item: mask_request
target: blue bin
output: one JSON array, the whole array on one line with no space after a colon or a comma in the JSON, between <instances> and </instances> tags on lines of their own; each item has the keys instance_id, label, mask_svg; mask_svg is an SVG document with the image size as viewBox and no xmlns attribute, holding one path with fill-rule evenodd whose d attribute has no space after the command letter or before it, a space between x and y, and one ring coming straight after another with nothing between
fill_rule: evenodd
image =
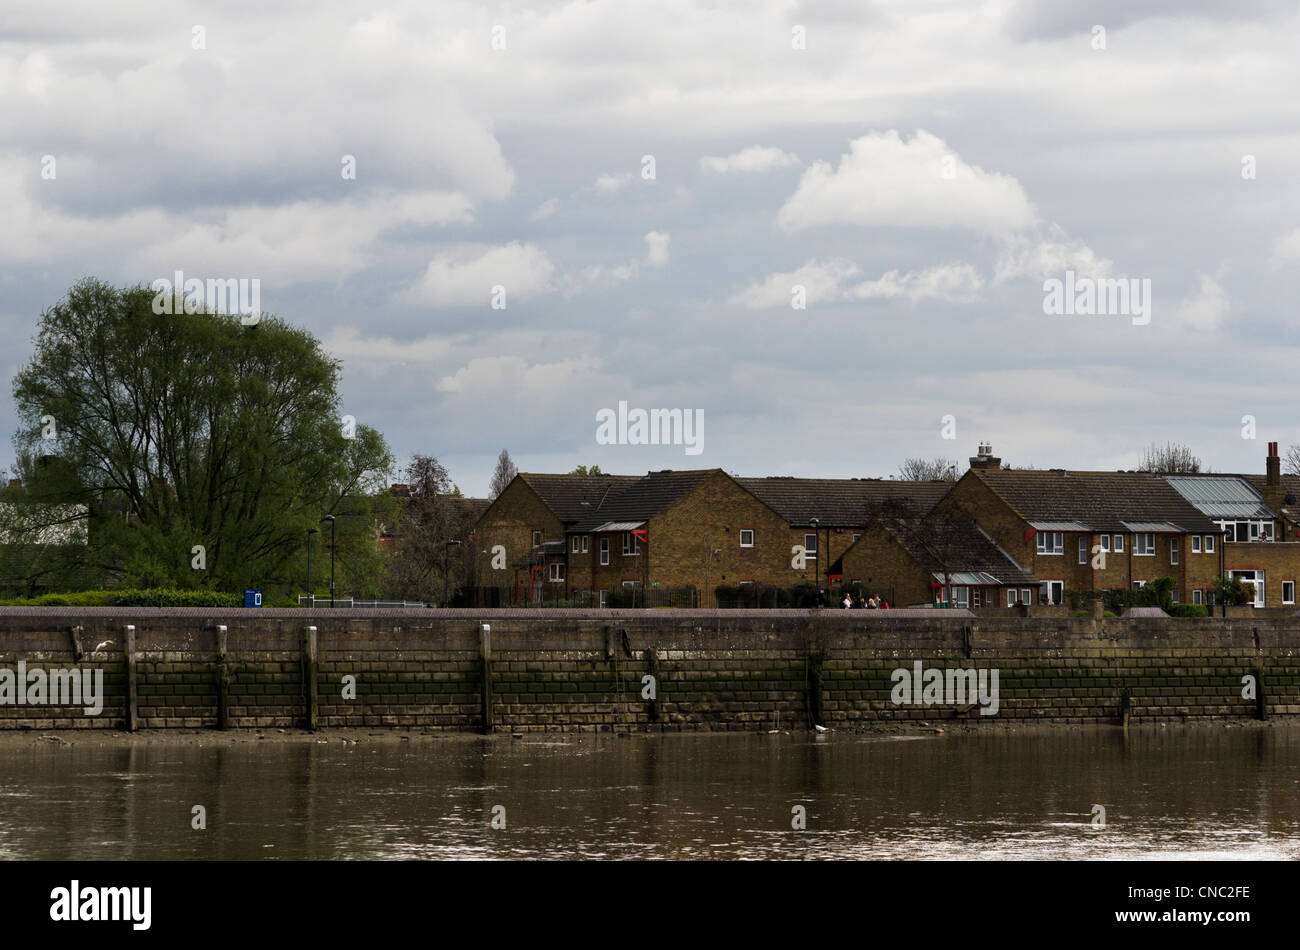
<instances>
[{"instance_id":1,"label":"blue bin","mask_svg":"<svg viewBox=\"0 0 1300 950\"><path fill-rule=\"evenodd\" d=\"M244 590L244 607L249 608L255 607L258 608L262 607L262 590Z\"/></svg>"}]
</instances>

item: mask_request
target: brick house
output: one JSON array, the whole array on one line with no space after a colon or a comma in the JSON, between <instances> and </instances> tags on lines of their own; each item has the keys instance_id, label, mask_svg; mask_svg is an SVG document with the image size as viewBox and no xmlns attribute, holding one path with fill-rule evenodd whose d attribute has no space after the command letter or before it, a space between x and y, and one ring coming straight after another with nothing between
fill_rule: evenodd
<instances>
[{"instance_id":1,"label":"brick house","mask_svg":"<svg viewBox=\"0 0 1300 950\"><path fill-rule=\"evenodd\" d=\"M971 468L935 508L935 516L949 519L972 518L1016 562L1039 580L1040 602L1062 604L1065 590L1095 590L1139 587L1161 576L1174 577L1177 599L1190 601L1187 591L1206 589L1219 570L1221 528L1187 500L1163 475L1139 472L1086 472L1061 470L1002 470L1000 460L982 451L970 460Z\"/></svg>"},{"instance_id":2,"label":"brick house","mask_svg":"<svg viewBox=\"0 0 1300 950\"><path fill-rule=\"evenodd\" d=\"M881 519L868 528L841 558L845 583L861 585L866 593L885 593L892 607L927 604L943 599L959 607L995 607L1038 603L1039 583L1033 575L997 545L993 538L972 520L949 520L942 518L894 517Z\"/></svg>"},{"instance_id":3,"label":"brick house","mask_svg":"<svg viewBox=\"0 0 1300 950\"><path fill-rule=\"evenodd\" d=\"M796 546L803 549L806 567L794 582L820 580L821 588L841 582L845 577L841 559L865 531L874 511L887 502L906 501L917 515L928 514L953 485L949 481L916 482L887 479L816 479L779 476L762 478L737 478L737 482L785 520L787 528L784 558L789 562Z\"/></svg>"},{"instance_id":4,"label":"brick house","mask_svg":"<svg viewBox=\"0 0 1300 950\"><path fill-rule=\"evenodd\" d=\"M928 511L950 486L947 482L917 483L875 479L734 478L720 469L652 472L644 476L519 474L479 519L474 542L478 576L503 589L503 603L565 599L605 606L614 591L695 588L693 599L698 606L715 606L718 585L766 584L786 589L802 582L827 581L825 558L818 563L819 547L836 562L863 531L870 502L885 497L908 497ZM800 567L793 551L798 544L809 550Z\"/></svg>"}]
</instances>

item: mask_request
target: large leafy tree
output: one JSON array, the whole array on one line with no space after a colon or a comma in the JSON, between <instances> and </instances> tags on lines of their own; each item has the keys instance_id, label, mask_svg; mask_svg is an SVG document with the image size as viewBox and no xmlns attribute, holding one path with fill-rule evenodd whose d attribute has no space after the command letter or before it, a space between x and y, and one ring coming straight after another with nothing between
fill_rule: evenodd
<instances>
[{"instance_id":1,"label":"large leafy tree","mask_svg":"<svg viewBox=\"0 0 1300 950\"><path fill-rule=\"evenodd\" d=\"M155 293L143 286L120 288L89 278L72 287L65 298L43 313L32 359L15 377L13 387L22 426L15 438L28 500L54 511L72 503L90 509L90 559L130 583L237 589L245 586L288 587L302 573L296 562L307 533L325 513L345 514L338 527L374 546L367 510L378 498L393 460L381 435L367 426L342 423L337 392L340 366L310 334L268 314L247 327L236 316L185 312L177 298L172 314L154 312Z\"/></svg>"},{"instance_id":2,"label":"large leafy tree","mask_svg":"<svg viewBox=\"0 0 1300 950\"><path fill-rule=\"evenodd\" d=\"M394 550L389 561L385 587L392 595L408 599L444 603L471 580L473 557L467 543L477 515L474 508L454 486L446 469L435 457L415 455L403 472L409 494L403 501L396 523Z\"/></svg>"}]
</instances>

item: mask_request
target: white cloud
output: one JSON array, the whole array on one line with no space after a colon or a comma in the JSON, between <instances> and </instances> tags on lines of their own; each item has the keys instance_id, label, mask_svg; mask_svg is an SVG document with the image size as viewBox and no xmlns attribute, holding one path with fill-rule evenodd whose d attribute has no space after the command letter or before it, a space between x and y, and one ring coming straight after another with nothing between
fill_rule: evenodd
<instances>
[{"instance_id":1,"label":"white cloud","mask_svg":"<svg viewBox=\"0 0 1300 950\"><path fill-rule=\"evenodd\" d=\"M907 142L895 130L869 134L853 140L836 169L824 161L816 161L804 173L796 189L781 208L776 222L789 233L826 225L950 229L963 229L996 236L1033 226L1035 211L1020 183L1013 177L987 171L963 161L940 138L920 130ZM950 167L955 177L944 178L945 167Z\"/></svg>"},{"instance_id":2,"label":"white cloud","mask_svg":"<svg viewBox=\"0 0 1300 950\"><path fill-rule=\"evenodd\" d=\"M560 208L560 201L556 198L550 198L542 203L530 216L530 220L537 221L543 220L554 214Z\"/></svg>"},{"instance_id":3,"label":"white cloud","mask_svg":"<svg viewBox=\"0 0 1300 950\"><path fill-rule=\"evenodd\" d=\"M1199 274L1197 289L1180 303L1176 312L1177 327L1206 332L1211 332L1220 328L1230 309L1230 303L1226 292L1218 280L1208 275Z\"/></svg>"},{"instance_id":4,"label":"white cloud","mask_svg":"<svg viewBox=\"0 0 1300 950\"><path fill-rule=\"evenodd\" d=\"M467 245L439 252L429 263L423 276L399 297L403 302L435 306L489 305L493 286L502 285L506 291L507 307L512 299L545 293L552 289L554 266L544 251L534 244L522 244L516 241L502 246Z\"/></svg>"},{"instance_id":5,"label":"white cloud","mask_svg":"<svg viewBox=\"0 0 1300 950\"><path fill-rule=\"evenodd\" d=\"M1273 250L1272 261L1275 265L1289 261L1300 260L1300 227L1282 235L1276 240Z\"/></svg>"},{"instance_id":6,"label":"white cloud","mask_svg":"<svg viewBox=\"0 0 1300 950\"><path fill-rule=\"evenodd\" d=\"M1092 249L1079 240L1070 238L1059 226L1052 224L1044 230L1036 229L1030 232L1006 235L1000 239L994 279L994 284L1020 277L1039 279L1061 276L1066 270L1074 270L1077 276L1100 278L1110 276L1112 261L1098 257Z\"/></svg>"},{"instance_id":7,"label":"white cloud","mask_svg":"<svg viewBox=\"0 0 1300 950\"><path fill-rule=\"evenodd\" d=\"M583 357L547 363L529 364L520 356L488 356L474 359L451 375L439 379L437 389L441 392L470 394L480 392L497 395L505 391L535 393L545 393L556 387L564 387L572 384L599 367L599 361L588 357Z\"/></svg>"},{"instance_id":8,"label":"white cloud","mask_svg":"<svg viewBox=\"0 0 1300 950\"><path fill-rule=\"evenodd\" d=\"M597 193L603 195L612 195L627 185L632 180L632 176L629 172L619 174L602 174L596 180L593 186Z\"/></svg>"},{"instance_id":9,"label":"white cloud","mask_svg":"<svg viewBox=\"0 0 1300 950\"><path fill-rule=\"evenodd\" d=\"M775 147L763 147L754 145L726 157L707 156L700 158L700 164L705 170L721 174L732 172L751 173L759 173L800 164L798 157Z\"/></svg>"},{"instance_id":10,"label":"white cloud","mask_svg":"<svg viewBox=\"0 0 1300 950\"><path fill-rule=\"evenodd\" d=\"M914 302L927 298L958 302L969 301L984 284L978 273L970 264L948 264L913 272L888 271L877 279L855 282L861 275L861 268L849 261L837 258L823 262L811 261L793 272L773 274L731 297L728 302L751 309L790 307L795 286L804 286L808 305L859 300L903 298Z\"/></svg>"},{"instance_id":11,"label":"white cloud","mask_svg":"<svg viewBox=\"0 0 1300 950\"><path fill-rule=\"evenodd\" d=\"M669 258L669 247L671 236L666 232L650 231L643 237L647 246L647 259L650 266L661 267L667 265Z\"/></svg>"}]
</instances>

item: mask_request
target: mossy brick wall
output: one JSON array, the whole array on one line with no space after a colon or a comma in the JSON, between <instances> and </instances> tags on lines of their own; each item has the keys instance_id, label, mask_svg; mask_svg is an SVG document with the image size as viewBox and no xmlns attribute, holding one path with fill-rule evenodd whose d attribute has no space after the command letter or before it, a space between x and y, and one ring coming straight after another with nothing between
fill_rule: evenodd
<instances>
[{"instance_id":1,"label":"mossy brick wall","mask_svg":"<svg viewBox=\"0 0 1300 950\"><path fill-rule=\"evenodd\" d=\"M0 608L0 667L103 669L106 696L102 715L87 718L78 707L0 705L0 729L122 729L126 719L127 667L122 653L124 624L136 626L137 715L143 728L205 728L217 725L219 671L216 626L226 625L229 724L234 727L301 727L306 717L304 630L309 623L317 627L318 724L325 728L399 727L477 732L482 726L479 623L491 623L493 711L497 731L752 730L804 728L816 718L831 727L852 728L890 722L1118 722L1126 703L1132 721L1254 718L1257 705L1242 696L1242 677L1262 669L1266 715L1279 718L1300 716L1300 622L1288 616L1093 621L1068 617L978 617L931 611L561 611L555 610L343 611L92 608ZM976 708L893 704L891 673L920 660L924 667L998 669L1000 712L984 718ZM643 676L656 675L656 703L642 699ZM356 677L356 699L342 695L346 676ZM72 627L86 655L73 658Z\"/></svg>"}]
</instances>

